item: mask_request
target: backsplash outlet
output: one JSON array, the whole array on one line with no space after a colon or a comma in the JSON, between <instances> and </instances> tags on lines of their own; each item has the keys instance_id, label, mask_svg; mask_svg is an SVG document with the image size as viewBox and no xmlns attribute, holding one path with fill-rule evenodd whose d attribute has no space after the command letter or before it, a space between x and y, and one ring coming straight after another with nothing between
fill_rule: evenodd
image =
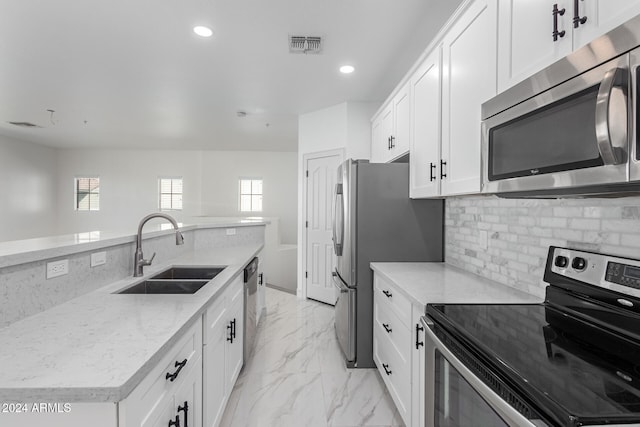
<instances>
[{"instance_id":1,"label":"backsplash outlet","mask_svg":"<svg viewBox=\"0 0 640 427\"><path fill-rule=\"evenodd\" d=\"M552 245L562 246L635 258L640 258L640 197L574 199L503 199L491 196L448 197L445 202L445 262L493 280L543 297L546 285L542 280L548 247Z\"/></svg>"}]
</instances>

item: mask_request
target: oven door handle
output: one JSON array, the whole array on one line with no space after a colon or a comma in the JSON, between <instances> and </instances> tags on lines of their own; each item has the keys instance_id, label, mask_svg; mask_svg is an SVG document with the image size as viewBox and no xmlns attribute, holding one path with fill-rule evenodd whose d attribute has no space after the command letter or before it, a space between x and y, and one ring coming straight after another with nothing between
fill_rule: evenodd
<instances>
[{"instance_id":1,"label":"oven door handle","mask_svg":"<svg viewBox=\"0 0 640 427\"><path fill-rule=\"evenodd\" d=\"M598 150L605 165L615 165L620 164L625 160L621 148L614 146L614 139L620 139L616 145L626 146L627 134L627 102L626 91L623 85L626 80L626 70L616 67L607 71L600 85L596 101L595 118L595 128ZM611 106L618 107L612 101L614 87L622 87L624 96L624 110L623 114L610 114ZM615 121L611 120L612 116L616 117Z\"/></svg>"},{"instance_id":2,"label":"oven door handle","mask_svg":"<svg viewBox=\"0 0 640 427\"><path fill-rule=\"evenodd\" d=\"M430 353L438 350L447 361L491 407L502 419L505 423L512 427L535 427L535 425L514 408L506 402L488 386L474 375L464 364L457 359L437 337L433 331L434 323L430 318L422 317L421 322L425 328L426 347L426 351ZM426 375L432 375L431 381L435 381L434 372L427 372ZM430 420L427 420L427 426L431 426Z\"/></svg>"}]
</instances>

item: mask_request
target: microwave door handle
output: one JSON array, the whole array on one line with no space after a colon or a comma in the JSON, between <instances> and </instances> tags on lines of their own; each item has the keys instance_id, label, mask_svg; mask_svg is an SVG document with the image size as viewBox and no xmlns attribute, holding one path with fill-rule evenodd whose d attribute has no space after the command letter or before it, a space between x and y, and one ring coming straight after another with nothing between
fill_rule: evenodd
<instances>
[{"instance_id":1,"label":"microwave door handle","mask_svg":"<svg viewBox=\"0 0 640 427\"><path fill-rule=\"evenodd\" d=\"M342 184L338 183L335 187L334 200L334 211L332 228L334 249L336 256L342 256L343 239L344 229L344 220L343 197L343 189ZM340 232L337 231L338 224L340 224ZM338 235L340 235L340 239L338 242Z\"/></svg>"},{"instance_id":2,"label":"microwave door handle","mask_svg":"<svg viewBox=\"0 0 640 427\"><path fill-rule=\"evenodd\" d=\"M605 165L616 165L623 162L621 149L614 146L611 135L613 130L615 135L622 135L625 141L627 138L627 124L626 97L625 98L625 112L617 118L616 122L612 124L610 112L612 97L614 88L622 82L625 74L625 70L620 68L615 68L607 71L600 85L596 101L595 120L595 127L598 149Z\"/></svg>"}]
</instances>

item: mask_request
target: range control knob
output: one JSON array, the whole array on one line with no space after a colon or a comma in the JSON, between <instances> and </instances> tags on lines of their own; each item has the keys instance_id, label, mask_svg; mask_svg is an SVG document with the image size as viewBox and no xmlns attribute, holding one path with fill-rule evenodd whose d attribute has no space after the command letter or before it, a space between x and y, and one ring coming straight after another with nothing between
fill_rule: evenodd
<instances>
[{"instance_id":1,"label":"range control knob","mask_svg":"<svg viewBox=\"0 0 640 427\"><path fill-rule=\"evenodd\" d=\"M555 258L555 263L554 261L555 266L562 268L565 268L568 264L568 258L560 255Z\"/></svg>"},{"instance_id":2,"label":"range control knob","mask_svg":"<svg viewBox=\"0 0 640 427\"><path fill-rule=\"evenodd\" d=\"M577 257L573 259L572 263L572 267L576 270L581 271L585 269L587 264L587 262L584 258L580 257Z\"/></svg>"}]
</instances>

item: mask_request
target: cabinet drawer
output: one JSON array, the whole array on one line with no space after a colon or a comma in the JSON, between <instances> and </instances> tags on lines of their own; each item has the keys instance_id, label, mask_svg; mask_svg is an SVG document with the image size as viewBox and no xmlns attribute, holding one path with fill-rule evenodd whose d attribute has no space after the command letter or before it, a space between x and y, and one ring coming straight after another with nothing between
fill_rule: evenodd
<instances>
[{"instance_id":1,"label":"cabinet drawer","mask_svg":"<svg viewBox=\"0 0 640 427\"><path fill-rule=\"evenodd\" d=\"M122 407L126 413L125 418L127 427L131 425L141 425L146 422L150 422L149 417L156 413L159 405L164 405L168 398L174 394L190 371L195 368L197 364L201 363L202 345L202 321L200 317L183 335L175 345L170 349L156 366L141 382L124 401ZM174 380L170 381L173 375Z\"/></svg>"},{"instance_id":2,"label":"cabinet drawer","mask_svg":"<svg viewBox=\"0 0 640 427\"><path fill-rule=\"evenodd\" d=\"M381 335L387 336L392 344L393 348L404 363L409 363L411 354L411 329L402 323L394 311L390 309L389 304L379 300L381 298L376 298L375 303L375 317L374 328L378 329Z\"/></svg>"},{"instance_id":3,"label":"cabinet drawer","mask_svg":"<svg viewBox=\"0 0 640 427\"><path fill-rule=\"evenodd\" d=\"M405 425L410 425L411 407L411 387L410 364L403 362L391 344L391 341L379 329L374 329L374 359L380 374L402 417Z\"/></svg>"},{"instance_id":4,"label":"cabinet drawer","mask_svg":"<svg viewBox=\"0 0 640 427\"><path fill-rule=\"evenodd\" d=\"M375 273L374 280L375 295L373 299L380 301L380 306L385 306L385 305L397 315L399 320L407 327L409 327L411 322L411 304L408 298L398 291L398 290L393 284L376 274Z\"/></svg>"}]
</instances>

